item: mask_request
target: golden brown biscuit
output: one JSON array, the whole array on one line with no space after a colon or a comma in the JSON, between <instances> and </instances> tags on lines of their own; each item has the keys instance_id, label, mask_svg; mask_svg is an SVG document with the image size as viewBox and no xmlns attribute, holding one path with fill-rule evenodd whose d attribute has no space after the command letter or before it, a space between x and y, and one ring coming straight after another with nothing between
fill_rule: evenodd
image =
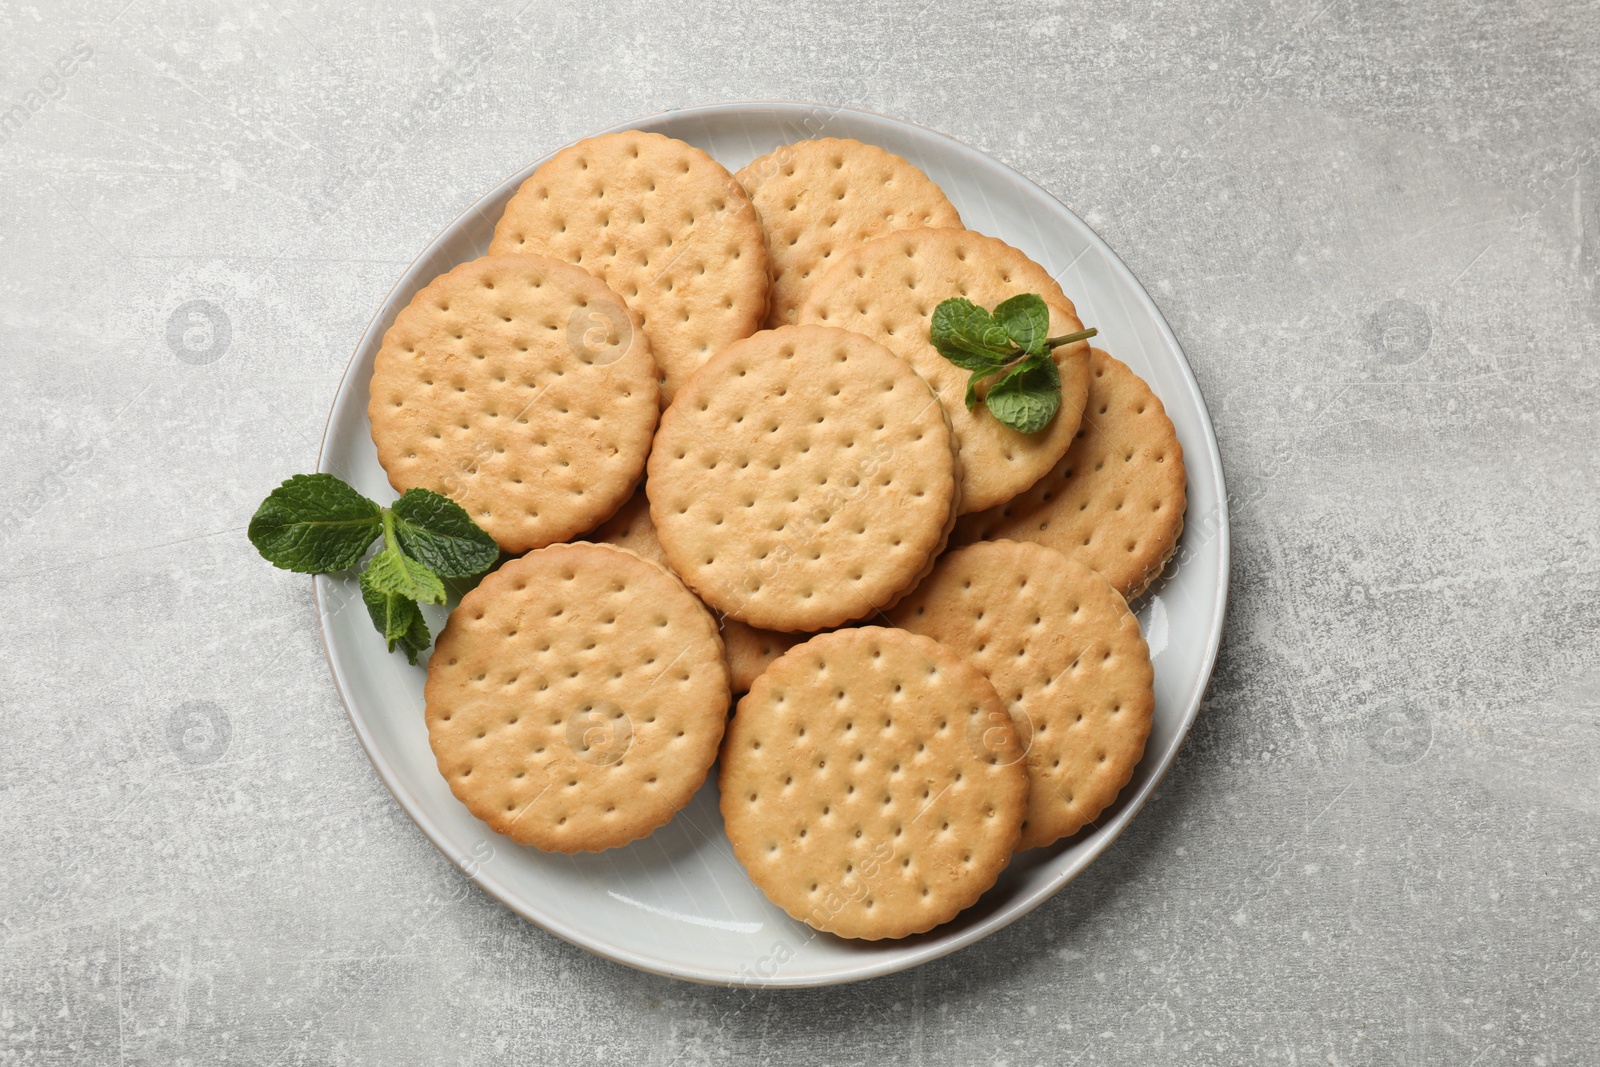
<instances>
[{"instance_id":1,"label":"golden brown biscuit","mask_svg":"<svg viewBox=\"0 0 1600 1067\"><path fill-rule=\"evenodd\" d=\"M756 885L790 916L838 936L872 940L922 933L953 917L991 887L1010 859L1028 803L1028 782L1017 735L1000 699L976 667L929 638L882 627L861 627L820 635L780 656L740 702L723 744L719 776L722 814L733 851Z\"/></svg>"},{"instance_id":2,"label":"golden brown biscuit","mask_svg":"<svg viewBox=\"0 0 1600 1067\"><path fill-rule=\"evenodd\" d=\"M726 615L718 617L735 695L747 692L752 682L769 664L804 636L758 629ZM669 566L649 515L649 505L646 492L642 489L610 519L592 532L591 540L619 545L664 566Z\"/></svg>"},{"instance_id":3,"label":"golden brown biscuit","mask_svg":"<svg viewBox=\"0 0 1600 1067\"><path fill-rule=\"evenodd\" d=\"M504 564L464 597L437 640L428 667L425 700L430 743L451 790L481 821L521 843L556 852L596 851L625 844L662 826L692 797L709 772L723 732L730 693L720 638L711 615L667 569L615 546L580 543L552 546Z\"/></svg>"},{"instance_id":4,"label":"golden brown biscuit","mask_svg":"<svg viewBox=\"0 0 1600 1067\"><path fill-rule=\"evenodd\" d=\"M1056 551L1030 542L982 542L944 554L932 574L888 615L895 625L929 636L966 657L984 672L1012 713L1026 750L1031 787L1029 810L1018 849L1038 848L1075 833L1100 815L1126 785L1143 753L1154 710L1153 671L1144 638L1125 601L1100 574Z\"/></svg>"},{"instance_id":5,"label":"golden brown biscuit","mask_svg":"<svg viewBox=\"0 0 1600 1067\"><path fill-rule=\"evenodd\" d=\"M704 152L684 142L653 133L626 131L577 141L538 167L508 203L489 247L490 253L541 252L580 265L607 283L638 313L661 371L664 402L715 352L761 327L770 293L769 267L762 230L745 191L722 166Z\"/></svg>"},{"instance_id":6,"label":"golden brown biscuit","mask_svg":"<svg viewBox=\"0 0 1600 1067\"><path fill-rule=\"evenodd\" d=\"M518 553L573 537L610 515L628 498L642 471L658 415L657 373L646 338L620 297L578 267L542 256L488 256L457 266L418 292L383 337L370 384L369 418L379 458L395 490L423 487L453 497L507 552Z\"/></svg>"},{"instance_id":7,"label":"golden brown biscuit","mask_svg":"<svg viewBox=\"0 0 1600 1067\"><path fill-rule=\"evenodd\" d=\"M881 148L851 139L824 138L788 144L753 161L734 175L750 195L765 230L773 277L773 304L766 320L769 327L791 324L814 279L829 262L865 240L907 227L961 227L959 214L936 183L908 161Z\"/></svg>"},{"instance_id":8,"label":"golden brown biscuit","mask_svg":"<svg viewBox=\"0 0 1600 1067\"><path fill-rule=\"evenodd\" d=\"M1186 480L1182 448L1162 404L1140 377L1106 352L1094 348L1088 401L1083 422L1069 451L1046 477L1013 501L989 511L962 517L953 538L957 544L992 539L1029 540L1052 547L1100 572L1129 601L1137 597L1159 576L1176 548L1186 506Z\"/></svg>"},{"instance_id":9,"label":"golden brown biscuit","mask_svg":"<svg viewBox=\"0 0 1600 1067\"><path fill-rule=\"evenodd\" d=\"M787 632L830 628L892 604L928 566L948 538L956 501L950 430L939 404L916 372L882 346L858 334L809 325L766 331L727 347L690 380L663 416L648 466L647 491L653 523L670 566L708 605L754 626Z\"/></svg>"},{"instance_id":10,"label":"golden brown biscuit","mask_svg":"<svg viewBox=\"0 0 1600 1067\"><path fill-rule=\"evenodd\" d=\"M987 309L1019 293L1038 293L1050 307L1050 335L1059 336L1082 329L1072 303L1045 269L1002 241L964 229L907 229L869 241L840 257L817 278L811 293L798 312L798 322L837 326L873 337L907 360L939 395L954 428L960 451L963 512L981 510L1007 501L1043 477L1068 449L1078 425L1088 387L1087 343L1079 342L1053 350L1062 378L1062 404L1058 415L1039 433L1025 435L997 421L982 404L969 412L964 401L969 373L948 361L932 346L929 333L933 311L942 300L962 295Z\"/></svg>"}]
</instances>

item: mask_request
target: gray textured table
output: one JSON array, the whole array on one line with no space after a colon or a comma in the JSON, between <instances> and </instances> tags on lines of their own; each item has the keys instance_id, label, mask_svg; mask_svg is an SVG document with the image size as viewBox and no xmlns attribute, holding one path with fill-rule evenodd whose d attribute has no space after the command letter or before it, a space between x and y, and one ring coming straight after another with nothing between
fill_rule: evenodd
<instances>
[{"instance_id":1,"label":"gray textured table","mask_svg":"<svg viewBox=\"0 0 1600 1067\"><path fill-rule=\"evenodd\" d=\"M1600 12L1591 4L1292 2L1201 13L1156 0L1066 6L930 1L868 11L846 2L616 3L578 10L519 0L454 5L17 0L2 5L0 323L5 365L0 815L0 1064L703 1063L1555 1064L1600 1062L1600 606ZM279 478L311 467L331 396L359 332L400 271L440 227L507 172L583 133L665 107L739 98L807 98L881 110L958 135L1043 182L1099 230L1150 288L1186 347L1215 419L1233 495L1234 571L1228 635L1199 723L1157 798L1088 874L1008 931L935 965L861 986L778 995L696 987L628 971L557 941L466 883L391 801L354 739L324 667L307 581L264 566L243 537L248 514Z\"/></svg>"}]
</instances>

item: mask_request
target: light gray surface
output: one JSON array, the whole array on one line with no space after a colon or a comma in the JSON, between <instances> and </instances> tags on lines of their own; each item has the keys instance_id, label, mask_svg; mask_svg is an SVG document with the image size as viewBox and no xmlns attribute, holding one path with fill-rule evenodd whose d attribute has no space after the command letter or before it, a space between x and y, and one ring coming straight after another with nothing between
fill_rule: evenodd
<instances>
[{"instance_id":1,"label":"light gray surface","mask_svg":"<svg viewBox=\"0 0 1600 1067\"><path fill-rule=\"evenodd\" d=\"M1355 2L1199 11L1155 2L1084 6L916 3L876 12L841 2L752 5L369 4L92 2L0 7L1 101L39 100L0 142L0 338L5 358L0 667L0 1063L698 1063L1593 1063L1600 1059L1600 755L1600 290L1600 14L1593 6ZM470 885L409 824L364 760L326 676L307 580L270 570L242 534L258 499L286 474L311 468L329 400L357 335L395 277L447 220L503 175L563 142L641 112L732 98L810 98L886 111L961 136L1044 183L1100 230L1161 302L1211 403L1235 500L1233 612L1201 722L1156 800L1091 871L1038 912L981 945L909 974L831 991L762 994L686 986L597 960L525 924ZM50 79L77 42L93 59Z\"/></svg>"}]
</instances>

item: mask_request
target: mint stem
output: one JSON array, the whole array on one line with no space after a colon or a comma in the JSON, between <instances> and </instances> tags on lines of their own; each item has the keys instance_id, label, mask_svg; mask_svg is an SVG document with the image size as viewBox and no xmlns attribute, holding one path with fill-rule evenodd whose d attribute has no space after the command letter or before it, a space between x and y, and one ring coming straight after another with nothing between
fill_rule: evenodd
<instances>
[{"instance_id":1,"label":"mint stem","mask_svg":"<svg viewBox=\"0 0 1600 1067\"><path fill-rule=\"evenodd\" d=\"M394 518L391 509L385 507L380 509L385 548L400 552L394 526Z\"/></svg>"},{"instance_id":2,"label":"mint stem","mask_svg":"<svg viewBox=\"0 0 1600 1067\"><path fill-rule=\"evenodd\" d=\"M1078 332L1047 339L1045 343L1045 351L1097 336L1098 332L1097 328L1088 328ZM1031 358L1029 353L1019 349L1006 363L992 371L983 374L979 381L986 381L994 376L1004 374L1012 370L1025 360Z\"/></svg>"},{"instance_id":3,"label":"mint stem","mask_svg":"<svg viewBox=\"0 0 1600 1067\"><path fill-rule=\"evenodd\" d=\"M1095 337L1098 333L1097 328L1088 328L1077 332L1047 339L1045 343L1047 350Z\"/></svg>"}]
</instances>

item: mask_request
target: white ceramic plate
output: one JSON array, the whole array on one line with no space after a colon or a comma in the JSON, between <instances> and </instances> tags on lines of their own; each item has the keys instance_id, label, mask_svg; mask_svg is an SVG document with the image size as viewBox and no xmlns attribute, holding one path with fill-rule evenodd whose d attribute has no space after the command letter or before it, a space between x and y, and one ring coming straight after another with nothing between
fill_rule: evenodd
<instances>
[{"instance_id":1,"label":"white ceramic plate","mask_svg":"<svg viewBox=\"0 0 1600 1067\"><path fill-rule=\"evenodd\" d=\"M969 945L1026 914L1087 867L1131 821L1169 767L1197 712L1221 638L1230 562L1222 470L1209 416L1185 357L1153 301L1116 255L1085 223L1034 182L956 140L910 124L860 111L796 103L721 104L669 112L618 126L660 132L700 146L732 171L784 143L821 136L853 137L903 155L942 185L968 227L1006 240L1052 270L1104 347L1144 377L1167 406L1184 449L1189 481L1187 529L1170 573L1144 599L1139 613L1154 655L1157 712L1144 759L1119 800L1092 830L1051 848L1022 853L978 904L938 930L897 942L855 943L815 933L768 903L734 860L722 829L713 778L667 827L623 849L575 858L544 854L493 834L453 797L430 752L423 716L424 669L384 650L349 576L314 579L323 635L334 680L364 749L400 804L439 849L505 905L547 930L612 960L652 972L705 982L807 987L856 980L906 969ZM503 181L441 233L400 279L369 326L345 374L331 411L317 469L338 474L375 500L395 497L378 463L366 415L372 361L384 332L415 293L436 275L485 252L502 207L537 163ZM443 620L442 608L429 616L435 633Z\"/></svg>"}]
</instances>

